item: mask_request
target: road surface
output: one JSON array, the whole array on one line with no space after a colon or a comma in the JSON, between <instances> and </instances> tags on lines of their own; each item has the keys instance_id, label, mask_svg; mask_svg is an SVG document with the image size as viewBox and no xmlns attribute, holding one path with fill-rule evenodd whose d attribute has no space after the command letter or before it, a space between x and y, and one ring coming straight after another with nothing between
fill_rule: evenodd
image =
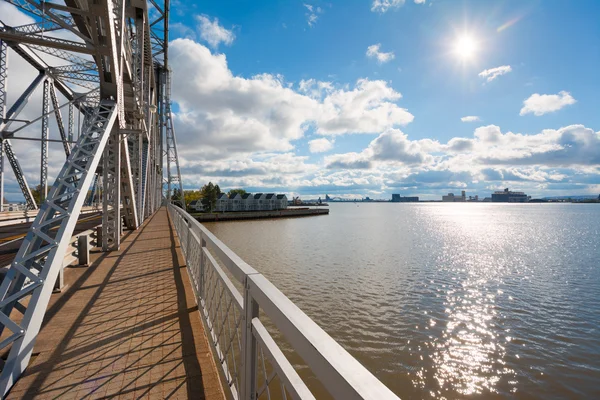
<instances>
[{"instance_id":1,"label":"road surface","mask_svg":"<svg viewBox=\"0 0 600 400\"><path fill-rule=\"evenodd\" d=\"M0 227L0 268L9 265L13 260L31 224L32 223L22 223L24 224L19 224L4 226ZM95 213L93 214L89 214L81 215L73 233L75 234L90 229L97 225L101 224L101 213Z\"/></svg>"}]
</instances>

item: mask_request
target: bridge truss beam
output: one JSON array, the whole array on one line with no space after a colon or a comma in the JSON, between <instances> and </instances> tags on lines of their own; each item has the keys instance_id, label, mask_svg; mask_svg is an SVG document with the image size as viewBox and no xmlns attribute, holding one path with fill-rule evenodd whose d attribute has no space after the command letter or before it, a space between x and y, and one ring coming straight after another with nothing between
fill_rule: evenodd
<instances>
[{"instance_id":1,"label":"bridge truss beam","mask_svg":"<svg viewBox=\"0 0 600 400\"><path fill-rule=\"evenodd\" d=\"M0 344L0 350L9 349L8 357L0 368L0 396L4 397L27 366L70 238L75 227L82 205L98 197L98 188L102 188L103 223L102 248L106 251L118 249L123 228L136 229L161 206L163 196L163 158L167 160L167 186L177 187L183 193L170 101L170 78L168 66L168 28L169 0L65 0L64 5L40 0L2 0L14 5L34 19L34 24L11 26L9 21L0 21L0 196L3 192L4 154L9 161L29 208L38 208L9 140L40 140L40 189L43 200L39 212L0 287L0 333L7 330L8 334ZM38 71L38 75L10 108L6 103L8 77L7 58L9 50L22 58ZM48 142L62 142L66 160L54 183L45 196L48 179ZM40 117L26 120L17 119L39 85L43 86ZM43 127L40 139L20 136L39 121ZM67 128L60 109L68 106ZM56 130L50 122L50 114L56 121ZM75 129L79 132L73 143ZM165 195L171 199L171 189Z\"/></svg>"}]
</instances>

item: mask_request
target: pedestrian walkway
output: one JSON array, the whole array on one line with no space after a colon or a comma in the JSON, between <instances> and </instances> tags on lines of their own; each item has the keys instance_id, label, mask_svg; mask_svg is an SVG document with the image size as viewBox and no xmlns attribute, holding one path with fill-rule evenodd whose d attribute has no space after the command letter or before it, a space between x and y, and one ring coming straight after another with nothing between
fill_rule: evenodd
<instances>
[{"instance_id":1,"label":"pedestrian walkway","mask_svg":"<svg viewBox=\"0 0 600 400\"><path fill-rule=\"evenodd\" d=\"M139 229L124 236L120 251L92 254L93 264L89 267L68 268L65 272L65 279L69 286L63 293L54 295L48 308L43 327L38 337L30 365L8 395L11 399L52 398L69 399L92 398L123 398L224 399L223 390L196 305L181 252L166 210L162 208Z\"/></svg>"}]
</instances>

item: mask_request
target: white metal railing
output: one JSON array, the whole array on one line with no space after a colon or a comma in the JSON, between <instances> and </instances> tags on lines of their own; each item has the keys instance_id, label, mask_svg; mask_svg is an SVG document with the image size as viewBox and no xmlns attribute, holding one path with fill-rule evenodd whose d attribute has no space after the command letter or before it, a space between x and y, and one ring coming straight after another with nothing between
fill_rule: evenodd
<instances>
[{"instance_id":1,"label":"white metal railing","mask_svg":"<svg viewBox=\"0 0 600 400\"><path fill-rule=\"evenodd\" d=\"M313 395L262 323L260 317L266 316L335 399L399 399L395 395L259 272L247 264L195 219L179 207L168 205L168 210L180 241L181 250L186 260L189 276L196 296L196 300L221 368L234 399L269 399L274 398L315 399ZM238 289L229 276L239 283L242 291Z\"/></svg>"}]
</instances>

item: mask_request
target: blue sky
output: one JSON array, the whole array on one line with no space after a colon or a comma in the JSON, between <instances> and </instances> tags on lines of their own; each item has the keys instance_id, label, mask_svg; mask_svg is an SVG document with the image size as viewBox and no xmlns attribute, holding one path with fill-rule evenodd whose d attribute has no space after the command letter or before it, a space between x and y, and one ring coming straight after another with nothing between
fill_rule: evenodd
<instances>
[{"instance_id":1,"label":"blue sky","mask_svg":"<svg viewBox=\"0 0 600 400\"><path fill-rule=\"evenodd\" d=\"M390 198L392 192L438 200L442 194L464 190L470 195L489 196L491 191L507 186L536 196L600 194L600 118L598 97L600 53L599 1L456 1L452 0L228 1L187 2L178 0L172 2L170 45L175 121L185 188L197 189L210 180L225 188L242 187L252 191L275 191L310 198L327 194L354 197Z\"/></svg>"},{"instance_id":2,"label":"blue sky","mask_svg":"<svg viewBox=\"0 0 600 400\"><path fill-rule=\"evenodd\" d=\"M597 97L600 78L594 70L600 63L600 26L594 19L600 10L598 2L532 1L411 1L329 1L227 1L174 5L172 38L184 38L209 49L213 56L223 55L230 75L248 80L267 74L281 81L281 86L302 94L301 81L325 82L332 91L352 91L360 80L383 83L398 96L376 99L367 108L390 102L413 116L410 122L382 116L377 127L344 126L343 132L323 132L307 116L305 130L288 141L291 148L273 147L273 152L284 157L273 164L264 145L245 152L232 148L220 157L199 155L199 160L183 167L189 185L200 185L207 179L222 181L225 186L243 186L252 190L281 190L309 196L329 192L351 196L367 195L386 198L395 191L435 199L445 192L461 190L484 196L492 189L507 186L523 189L534 195L593 194L600 192L597 157L578 154L598 151L600 121ZM448 151L449 141L464 138L473 142L475 129L499 131L502 144L480 140L469 155ZM387 131L396 154L373 155L373 142ZM457 44L466 37L476 49L467 57L456 50ZM310 152L310 140L329 141L327 152ZM215 41L208 26L228 32L227 40ZM191 100L181 114L201 112ZM280 161L303 171L280 171ZM182 135L193 136L193 127L185 126ZM210 163L221 163L217 171L211 171ZM180 100L178 88L174 89L174 101ZM469 117L475 121L465 123L460 118ZM317 96L324 104L327 93ZM437 142L433 147L418 141ZM410 149L408 159L401 148ZM223 106L235 114L235 107ZM242 113L244 121L253 116ZM261 168L260 175L250 165ZM575 137L573 144L565 138ZM215 92L198 90L208 95ZM228 136L225 131L214 134Z\"/></svg>"}]
</instances>

